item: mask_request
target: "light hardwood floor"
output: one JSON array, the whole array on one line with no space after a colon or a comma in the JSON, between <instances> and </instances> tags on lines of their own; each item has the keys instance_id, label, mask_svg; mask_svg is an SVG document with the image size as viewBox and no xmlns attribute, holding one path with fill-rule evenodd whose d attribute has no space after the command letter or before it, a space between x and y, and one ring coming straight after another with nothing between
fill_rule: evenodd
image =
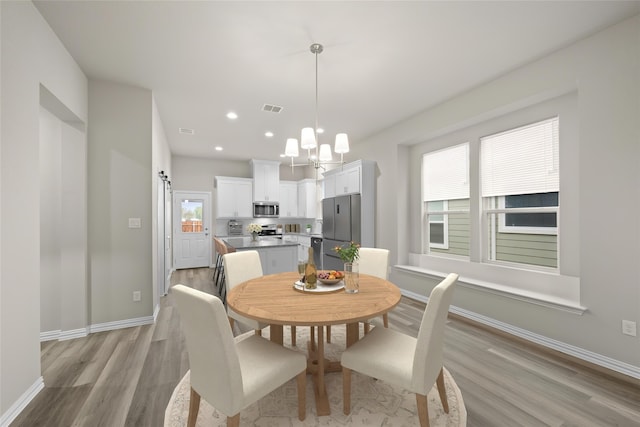
<instances>
[{"instance_id":1,"label":"light hardwood floor","mask_svg":"<svg viewBox=\"0 0 640 427\"><path fill-rule=\"evenodd\" d=\"M624 381L578 365L545 351L484 329L457 318L450 318L445 337L445 365L452 374L461 390L468 413L468 426L626 426L640 426L640 382L635 380ZM169 296L162 298L157 324L92 334L85 338L59 342L54 341L42 343L42 369L45 387L10 426L114 426L140 426L159 427L163 425L164 411L173 389L188 369L188 361L179 319ZM404 298L402 302L389 316L390 326L415 337L425 304ZM180 283L214 294L210 269L179 270L173 275L172 284Z\"/></svg>"}]
</instances>

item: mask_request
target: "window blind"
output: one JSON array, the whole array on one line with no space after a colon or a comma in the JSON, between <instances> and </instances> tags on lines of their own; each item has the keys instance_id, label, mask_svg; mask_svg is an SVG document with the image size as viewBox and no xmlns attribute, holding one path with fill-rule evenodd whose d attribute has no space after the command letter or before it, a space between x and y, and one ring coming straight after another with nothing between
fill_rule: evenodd
<instances>
[{"instance_id":1,"label":"window blind","mask_svg":"<svg viewBox=\"0 0 640 427\"><path fill-rule=\"evenodd\" d=\"M432 201L462 199L469 198L468 162L469 156L469 146L467 142L459 145L426 154L423 157L422 170L423 176L423 201Z\"/></svg>"},{"instance_id":2,"label":"window blind","mask_svg":"<svg viewBox=\"0 0 640 427\"><path fill-rule=\"evenodd\" d=\"M546 120L489 136L480 139L480 155L481 193L482 197L540 193L559 191L559 121L557 116Z\"/></svg>"}]
</instances>

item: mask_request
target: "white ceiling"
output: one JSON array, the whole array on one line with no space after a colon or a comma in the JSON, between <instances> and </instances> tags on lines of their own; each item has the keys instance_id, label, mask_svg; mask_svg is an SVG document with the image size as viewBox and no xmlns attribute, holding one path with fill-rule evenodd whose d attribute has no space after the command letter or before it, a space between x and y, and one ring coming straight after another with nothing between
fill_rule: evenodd
<instances>
[{"instance_id":1,"label":"white ceiling","mask_svg":"<svg viewBox=\"0 0 640 427\"><path fill-rule=\"evenodd\" d=\"M635 14L640 13L640 2L596 1L412 1L290 2L261 1L35 1L35 4L89 78L102 79L152 89L173 154L224 159L279 159L287 137L299 137L300 128L314 125L315 58L308 48L314 42L324 44L325 50L319 57L319 125L327 130L321 141L332 143L335 133L347 131L352 145L377 132L419 112ZM261 111L264 103L284 107L280 115ZM232 109L240 118L232 122L224 116ZM178 128L194 129L195 135L180 135ZM268 129L276 135L271 139L263 135ZM222 152L213 151L216 144L225 148Z\"/></svg>"}]
</instances>

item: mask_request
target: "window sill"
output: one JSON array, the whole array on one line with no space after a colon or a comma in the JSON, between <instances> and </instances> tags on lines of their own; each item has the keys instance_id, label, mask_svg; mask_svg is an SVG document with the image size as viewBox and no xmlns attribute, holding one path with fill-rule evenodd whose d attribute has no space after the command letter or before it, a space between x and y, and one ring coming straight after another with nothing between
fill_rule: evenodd
<instances>
[{"instance_id":1,"label":"window sill","mask_svg":"<svg viewBox=\"0 0 640 427\"><path fill-rule=\"evenodd\" d=\"M580 282L578 277L564 276L556 274L518 269L496 265L474 263L467 261L452 259L432 257L418 254L411 254L412 265L394 265L396 269L414 274L424 275L436 278L443 278L450 272L455 272L460 275L459 282L461 286L494 294L504 297L580 315L588 309L581 305L579 300ZM507 283L518 283L517 288Z\"/></svg>"}]
</instances>

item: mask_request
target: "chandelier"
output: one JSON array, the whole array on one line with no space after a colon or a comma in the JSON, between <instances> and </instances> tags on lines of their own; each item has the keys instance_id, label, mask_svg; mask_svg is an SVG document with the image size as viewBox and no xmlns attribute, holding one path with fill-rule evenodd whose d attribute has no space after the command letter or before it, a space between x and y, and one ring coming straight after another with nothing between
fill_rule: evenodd
<instances>
[{"instance_id":1,"label":"chandelier","mask_svg":"<svg viewBox=\"0 0 640 427\"><path fill-rule=\"evenodd\" d=\"M331 148L329 144L319 144L318 111L318 55L323 52L323 45L315 43L310 46L310 50L315 56L315 128L308 127L301 129L300 147L307 150L307 163L294 163L294 157L299 157L298 140L294 138L288 138L286 142L285 155L291 158L291 166L292 170L297 166L307 166L311 165L315 168L317 177L317 170L320 168L325 169L323 165L334 164L344 164L343 155L349 152L349 145L347 133L340 133L336 135L334 149L335 153L340 154L340 161L334 161L332 157Z\"/></svg>"}]
</instances>

